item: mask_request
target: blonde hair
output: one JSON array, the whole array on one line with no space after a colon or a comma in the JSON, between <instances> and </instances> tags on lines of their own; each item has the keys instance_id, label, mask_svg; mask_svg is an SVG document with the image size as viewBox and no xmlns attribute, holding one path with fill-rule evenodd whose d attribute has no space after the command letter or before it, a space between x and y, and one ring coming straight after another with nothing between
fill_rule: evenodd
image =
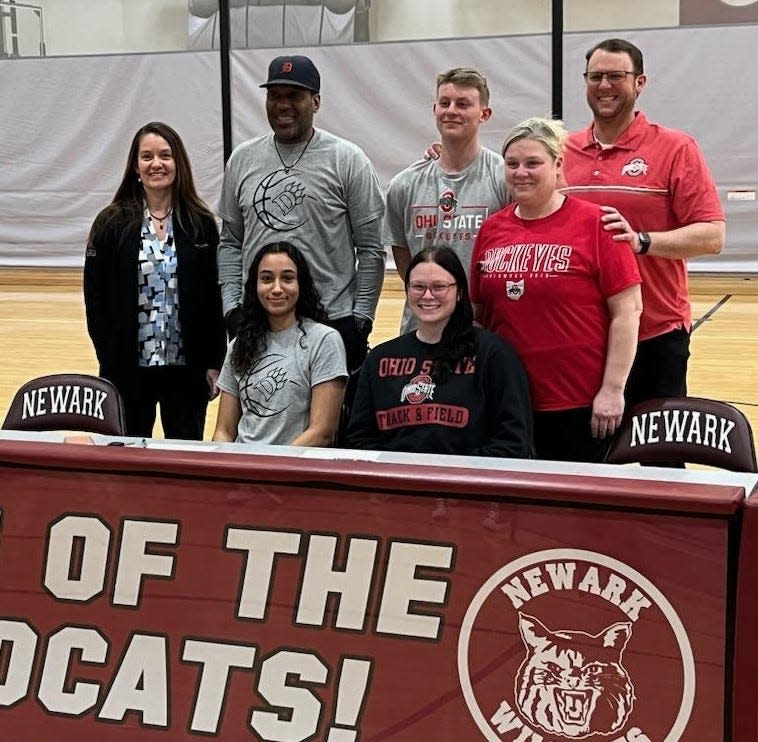
<instances>
[{"instance_id":1,"label":"blonde hair","mask_svg":"<svg viewBox=\"0 0 758 742\"><path fill-rule=\"evenodd\" d=\"M511 144L524 139L535 140L542 144L554 160L561 156L563 152L563 146L568 133L562 120L539 117L531 117L513 127L506 135L502 149L502 155L505 156L506 151Z\"/></svg>"}]
</instances>

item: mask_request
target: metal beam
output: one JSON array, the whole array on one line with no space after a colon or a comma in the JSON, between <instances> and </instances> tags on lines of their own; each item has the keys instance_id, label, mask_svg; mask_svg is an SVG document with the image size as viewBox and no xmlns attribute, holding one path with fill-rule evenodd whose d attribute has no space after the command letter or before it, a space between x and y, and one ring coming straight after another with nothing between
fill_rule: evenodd
<instances>
[{"instance_id":1,"label":"metal beam","mask_svg":"<svg viewBox=\"0 0 758 742\"><path fill-rule=\"evenodd\" d=\"M231 45L229 0L219 0L219 31L221 86L222 122L224 163L226 163L232 151L231 83L230 78L230 55Z\"/></svg>"},{"instance_id":2,"label":"metal beam","mask_svg":"<svg viewBox=\"0 0 758 742\"><path fill-rule=\"evenodd\" d=\"M552 0L552 29L551 33L552 39L552 117L556 119L562 119L563 115L563 21L563 0Z\"/></svg>"}]
</instances>

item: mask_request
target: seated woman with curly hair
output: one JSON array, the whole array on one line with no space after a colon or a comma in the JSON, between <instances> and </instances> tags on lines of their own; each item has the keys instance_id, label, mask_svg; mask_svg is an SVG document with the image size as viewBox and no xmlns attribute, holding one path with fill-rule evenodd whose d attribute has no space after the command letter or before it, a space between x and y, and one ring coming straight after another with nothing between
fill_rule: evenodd
<instances>
[{"instance_id":1,"label":"seated woman with curly hair","mask_svg":"<svg viewBox=\"0 0 758 742\"><path fill-rule=\"evenodd\" d=\"M325 325L326 317L306 261L299 250L288 242L276 242L262 247L253 260L246 285L240 329L229 349L218 380L221 395L214 440L309 446L330 446L337 431L347 375L344 345L337 331Z\"/></svg>"}]
</instances>

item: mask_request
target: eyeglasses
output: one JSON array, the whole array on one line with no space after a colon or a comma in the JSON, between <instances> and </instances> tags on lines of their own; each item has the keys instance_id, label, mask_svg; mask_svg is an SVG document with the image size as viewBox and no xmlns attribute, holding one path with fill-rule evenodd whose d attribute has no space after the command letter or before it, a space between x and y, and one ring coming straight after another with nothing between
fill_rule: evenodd
<instances>
[{"instance_id":1,"label":"eyeglasses","mask_svg":"<svg viewBox=\"0 0 758 742\"><path fill-rule=\"evenodd\" d=\"M638 73L631 71L617 71L601 72L586 72L582 74L586 82L594 84L598 84L602 82L603 78L606 78L609 83L614 84L622 82L627 75L637 76Z\"/></svg>"},{"instance_id":2,"label":"eyeglasses","mask_svg":"<svg viewBox=\"0 0 758 742\"><path fill-rule=\"evenodd\" d=\"M427 291L430 291L434 297L440 297L445 295L452 286L457 286L456 282L446 283L436 283L428 284L413 282L408 284L408 294L414 297L419 298L425 295Z\"/></svg>"}]
</instances>

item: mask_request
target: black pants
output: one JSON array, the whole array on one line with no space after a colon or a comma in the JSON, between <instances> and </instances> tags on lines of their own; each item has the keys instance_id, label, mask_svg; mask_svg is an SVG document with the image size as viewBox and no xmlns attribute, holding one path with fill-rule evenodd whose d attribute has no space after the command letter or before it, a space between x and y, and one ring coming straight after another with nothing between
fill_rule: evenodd
<instances>
[{"instance_id":1,"label":"black pants","mask_svg":"<svg viewBox=\"0 0 758 742\"><path fill-rule=\"evenodd\" d=\"M338 319L330 320L328 324L339 332L345 346L348 372L350 375L359 370L368 352L368 347L367 338L363 337L356 327L354 318L351 314L350 316Z\"/></svg>"},{"instance_id":2,"label":"black pants","mask_svg":"<svg viewBox=\"0 0 758 742\"><path fill-rule=\"evenodd\" d=\"M590 424L592 411L590 407L566 410L545 412L534 411L534 429L536 458L543 460L568 461L598 463L603 462L611 440L610 437L599 439L592 436Z\"/></svg>"},{"instance_id":3,"label":"black pants","mask_svg":"<svg viewBox=\"0 0 758 742\"><path fill-rule=\"evenodd\" d=\"M160 405L161 421L165 436L169 438L192 440L202 440L209 395L204 371L184 366L157 366L138 369L129 384L119 388L124 401L127 435L147 438L151 437L156 417L156 407Z\"/></svg>"},{"instance_id":4,"label":"black pants","mask_svg":"<svg viewBox=\"0 0 758 742\"><path fill-rule=\"evenodd\" d=\"M346 447L346 433L353 401L356 391L359 372L368 351L367 338L363 337L356 327L354 319L352 315L348 317L330 320L329 324L340 333L346 350L348 377L337 436L335 443L338 447Z\"/></svg>"},{"instance_id":5,"label":"black pants","mask_svg":"<svg viewBox=\"0 0 758 742\"><path fill-rule=\"evenodd\" d=\"M687 395L687 370L689 355L690 333L682 327L668 333L642 341L638 345L637 353L630 373L625 392L627 411L633 404L661 397L679 397ZM674 468L685 468L681 462L657 462L655 466Z\"/></svg>"},{"instance_id":6,"label":"black pants","mask_svg":"<svg viewBox=\"0 0 758 742\"><path fill-rule=\"evenodd\" d=\"M687 369L689 356L690 334L683 327L640 342L625 390L626 401L628 406L644 401L660 397L678 397L687 395Z\"/></svg>"}]
</instances>

